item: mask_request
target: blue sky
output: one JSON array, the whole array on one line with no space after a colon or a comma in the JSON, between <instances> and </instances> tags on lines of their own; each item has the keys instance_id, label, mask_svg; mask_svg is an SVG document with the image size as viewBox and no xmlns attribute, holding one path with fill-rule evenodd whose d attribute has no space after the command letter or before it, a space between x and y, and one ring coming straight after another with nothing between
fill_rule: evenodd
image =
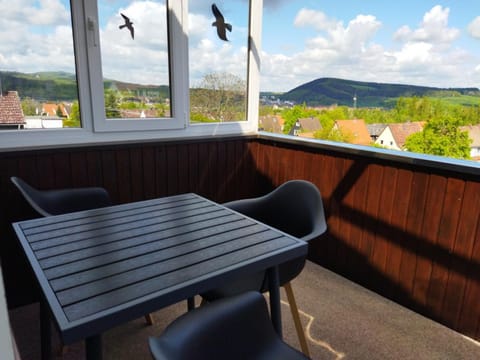
<instances>
[{"instance_id":1,"label":"blue sky","mask_svg":"<svg viewBox=\"0 0 480 360\"><path fill-rule=\"evenodd\" d=\"M373 0L295 0L264 0L263 21L261 87L262 91L287 91L298 85L322 77L336 77L355 80L448 87L480 86L480 0L411 0L395 1ZM163 1L129 0L101 0L99 6L101 22L102 55L105 76L125 81L162 84L167 80L166 39L161 29L165 26ZM67 0L0 0L2 36L0 40L0 69L30 72L53 70L73 70L73 60ZM190 45L190 77L193 84L212 71L225 71L244 78L246 69L247 19L247 0L214 0L233 27L228 44L218 39L212 26L211 0L189 0ZM120 32L117 27L121 22L119 11L126 12L135 18L136 37L133 43L126 32Z\"/></svg>"}]
</instances>

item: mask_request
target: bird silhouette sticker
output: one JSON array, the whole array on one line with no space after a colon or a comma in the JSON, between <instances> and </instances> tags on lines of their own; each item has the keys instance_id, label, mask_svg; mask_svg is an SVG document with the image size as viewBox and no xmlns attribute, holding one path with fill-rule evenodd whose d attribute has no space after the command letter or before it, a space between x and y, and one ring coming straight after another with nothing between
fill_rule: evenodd
<instances>
[{"instance_id":1,"label":"bird silhouette sticker","mask_svg":"<svg viewBox=\"0 0 480 360\"><path fill-rule=\"evenodd\" d=\"M217 7L215 3L213 3L212 6L212 11L215 17L216 21L212 23L212 26L216 26L218 35L221 40L228 41L227 37L226 36L226 30L230 31L231 33L232 29L232 25L228 23L226 23L222 14Z\"/></svg>"},{"instance_id":2,"label":"bird silhouette sticker","mask_svg":"<svg viewBox=\"0 0 480 360\"><path fill-rule=\"evenodd\" d=\"M121 14L125 22L125 24L119 26L119 29L128 28L130 32L132 39L134 39L134 31L133 22L130 21L129 17L128 17L122 13Z\"/></svg>"}]
</instances>

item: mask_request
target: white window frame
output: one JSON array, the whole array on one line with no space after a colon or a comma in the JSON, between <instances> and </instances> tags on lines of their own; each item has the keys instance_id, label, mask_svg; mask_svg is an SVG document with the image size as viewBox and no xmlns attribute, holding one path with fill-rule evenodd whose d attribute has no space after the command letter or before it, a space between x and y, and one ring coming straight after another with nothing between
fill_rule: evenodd
<instances>
[{"instance_id":1,"label":"white window frame","mask_svg":"<svg viewBox=\"0 0 480 360\"><path fill-rule=\"evenodd\" d=\"M157 120L153 119L117 120L105 120L103 85L99 88L92 79L102 79L101 72L99 48L94 45L99 42L97 24L98 13L96 0L71 1L78 89L82 121L82 128L75 129L7 130L0 131L0 151L49 147L53 148L78 145L143 141L225 135L254 134L258 133L261 33L263 0L250 0L249 43L247 74L247 108L245 121L223 123L191 124L189 117L188 35L188 0L169 0L168 5L168 16L175 16L178 21L169 20L170 61L171 81L170 85L172 100L172 118Z\"/></svg>"},{"instance_id":2,"label":"white window frame","mask_svg":"<svg viewBox=\"0 0 480 360\"><path fill-rule=\"evenodd\" d=\"M89 79L91 101L93 113L93 127L95 132L128 131L181 129L185 127L188 120L189 106L188 92L182 91L186 84L188 89L188 77L183 74L188 74L188 42L181 25L185 23L186 15L183 11L182 1L166 1L168 17L179 19L179 21L168 21L169 51L170 82L169 87L171 91L172 117L167 118L129 119L106 119L105 114L104 91L99 32L97 16L98 12L96 0L86 0L85 5L85 18L87 22L87 43L80 50L80 56L86 56L89 72L85 74ZM86 49L86 54L81 50Z\"/></svg>"}]
</instances>

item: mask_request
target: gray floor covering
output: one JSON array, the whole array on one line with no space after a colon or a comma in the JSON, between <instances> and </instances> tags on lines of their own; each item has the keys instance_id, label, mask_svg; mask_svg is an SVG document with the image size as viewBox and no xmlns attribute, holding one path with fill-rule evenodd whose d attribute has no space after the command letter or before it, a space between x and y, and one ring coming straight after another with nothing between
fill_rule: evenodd
<instances>
[{"instance_id":1,"label":"gray floor covering","mask_svg":"<svg viewBox=\"0 0 480 360\"><path fill-rule=\"evenodd\" d=\"M480 359L480 344L363 288L315 264L308 262L305 269L293 283L294 290L309 343L311 354L313 359L410 360L429 360ZM123 360L150 359L147 343L148 336L160 334L163 328L186 310L186 303L182 302L154 313L155 326L148 326L143 318L138 319L108 331L104 336L104 359ZM23 360L39 360L39 337L38 304L33 304L10 311L10 320ZM282 300L282 314L284 325L284 336L287 342L298 348L298 342L287 303ZM75 360L84 358L83 342L69 346L59 359Z\"/></svg>"}]
</instances>

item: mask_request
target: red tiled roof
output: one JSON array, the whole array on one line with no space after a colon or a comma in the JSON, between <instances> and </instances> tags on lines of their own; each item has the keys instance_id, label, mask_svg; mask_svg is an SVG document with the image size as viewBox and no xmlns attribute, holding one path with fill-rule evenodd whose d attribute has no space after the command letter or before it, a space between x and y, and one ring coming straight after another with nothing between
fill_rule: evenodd
<instances>
[{"instance_id":1,"label":"red tiled roof","mask_svg":"<svg viewBox=\"0 0 480 360\"><path fill-rule=\"evenodd\" d=\"M310 118L301 118L297 120L301 123L300 124L303 132L313 132L318 131L322 129L319 119L312 117Z\"/></svg>"},{"instance_id":2,"label":"red tiled roof","mask_svg":"<svg viewBox=\"0 0 480 360\"><path fill-rule=\"evenodd\" d=\"M407 122L405 123L393 123L388 125L391 131L393 137L396 143L399 148L403 149L407 137L412 134L422 131L425 124L425 122Z\"/></svg>"},{"instance_id":3,"label":"red tiled roof","mask_svg":"<svg viewBox=\"0 0 480 360\"><path fill-rule=\"evenodd\" d=\"M284 121L280 116L270 115L266 115L268 116L261 116L259 119L259 128L268 132L278 133L281 134L282 132L282 128Z\"/></svg>"},{"instance_id":4,"label":"red tiled roof","mask_svg":"<svg viewBox=\"0 0 480 360\"><path fill-rule=\"evenodd\" d=\"M355 119L351 120L336 120L336 125L339 130L344 134L351 137L349 140L350 143L361 145L369 145L373 142L371 138L365 123L363 119Z\"/></svg>"},{"instance_id":5,"label":"red tiled roof","mask_svg":"<svg viewBox=\"0 0 480 360\"><path fill-rule=\"evenodd\" d=\"M65 106L62 104L48 103L44 103L42 106L42 113L48 114L46 115L49 116L58 116L57 113L58 108L60 107L60 110L63 116L67 117L68 116L68 112L66 110Z\"/></svg>"},{"instance_id":6,"label":"red tiled roof","mask_svg":"<svg viewBox=\"0 0 480 360\"><path fill-rule=\"evenodd\" d=\"M12 125L25 124L24 114L22 109L20 99L16 91L8 91L6 95L0 96L0 125Z\"/></svg>"}]
</instances>

